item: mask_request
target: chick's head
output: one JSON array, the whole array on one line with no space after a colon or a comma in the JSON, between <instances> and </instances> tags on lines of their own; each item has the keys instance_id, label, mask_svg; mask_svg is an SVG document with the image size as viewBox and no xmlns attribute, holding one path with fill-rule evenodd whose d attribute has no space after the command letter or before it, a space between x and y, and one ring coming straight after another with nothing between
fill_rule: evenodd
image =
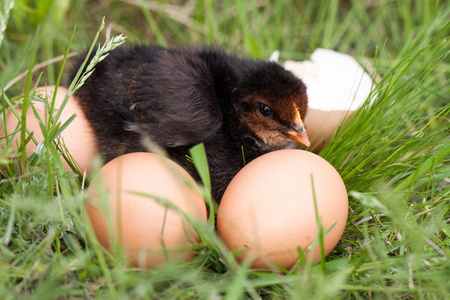
<instances>
[{"instance_id":1,"label":"chick's head","mask_svg":"<svg viewBox=\"0 0 450 300\"><path fill-rule=\"evenodd\" d=\"M310 143L303 120L306 116L308 100L304 83L294 75L276 63L264 63L248 74L241 87L244 91L243 95L243 99L235 104L235 108L247 128L264 144L265 148L274 150L292 147L299 143L308 147Z\"/></svg>"}]
</instances>

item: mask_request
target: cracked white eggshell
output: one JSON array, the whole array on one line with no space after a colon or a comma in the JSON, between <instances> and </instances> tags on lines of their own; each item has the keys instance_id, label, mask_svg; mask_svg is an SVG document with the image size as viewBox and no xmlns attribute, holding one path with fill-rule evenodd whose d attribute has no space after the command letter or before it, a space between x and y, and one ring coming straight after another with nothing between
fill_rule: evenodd
<instances>
[{"instance_id":1,"label":"cracked white eggshell","mask_svg":"<svg viewBox=\"0 0 450 300\"><path fill-rule=\"evenodd\" d=\"M305 119L305 123L311 142L311 149L320 149L326 142L330 140L340 125L345 125L353 116L355 111L361 107L365 102L369 95L373 85L372 79L354 58L349 55L326 49L316 49L311 56L311 59L307 61L286 61L283 66L292 72L304 82L307 88L308 102L308 113Z\"/></svg>"}]
</instances>

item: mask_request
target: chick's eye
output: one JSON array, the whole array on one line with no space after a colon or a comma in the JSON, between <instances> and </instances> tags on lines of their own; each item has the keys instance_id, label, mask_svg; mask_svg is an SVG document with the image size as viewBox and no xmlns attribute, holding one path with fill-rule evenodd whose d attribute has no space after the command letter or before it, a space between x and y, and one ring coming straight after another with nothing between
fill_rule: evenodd
<instances>
[{"instance_id":1,"label":"chick's eye","mask_svg":"<svg viewBox=\"0 0 450 300\"><path fill-rule=\"evenodd\" d=\"M273 112L271 108L267 105L262 103L258 103L257 107L257 111L260 116L266 118L272 118L273 116Z\"/></svg>"}]
</instances>

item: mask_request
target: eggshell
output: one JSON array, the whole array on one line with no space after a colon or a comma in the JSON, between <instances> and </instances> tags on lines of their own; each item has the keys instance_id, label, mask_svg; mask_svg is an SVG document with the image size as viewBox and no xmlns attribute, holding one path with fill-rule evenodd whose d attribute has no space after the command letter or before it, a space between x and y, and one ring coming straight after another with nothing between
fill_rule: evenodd
<instances>
[{"instance_id":1,"label":"eggshell","mask_svg":"<svg viewBox=\"0 0 450 300\"><path fill-rule=\"evenodd\" d=\"M100 244L111 251L118 247L123 249L126 258L134 267L152 267L163 264L170 260L174 262L184 262L194 257L193 245L198 241L198 236L182 214L162 204L152 196L159 197L169 201L180 209L195 222L206 223L206 206L195 182L183 168L168 159L149 153L133 153L121 156L107 163L95 176L87 191L88 199L85 207L96 236Z\"/></svg>"},{"instance_id":2,"label":"eggshell","mask_svg":"<svg viewBox=\"0 0 450 300\"><path fill-rule=\"evenodd\" d=\"M76 115L75 119L70 123L68 127L64 129L60 136L69 152L78 164L82 171L85 170L89 171L91 162L97 151L96 144L92 129L87 121L81 108L76 101L75 97L72 96L68 101L62 112L59 122L62 124L68 120L72 115ZM38 120L35 115L33 109L30 107L27 112L26 126L32 132L38 143L42 143L44 139ZM19 122L14 114L11 111L6 117L7 134L13 133L18 127ZM32 103L42 121L48 120L48 112L46 109L46 103L34 101ZM44 99L47 98L47 103L51 104L53 92L55 88L54 86L48 86L46 87L38 87L37 91L42 94ZM59 109L67 93L67 89L63 87L59 87L57 93L55 101L55 111ZM31 140L26 146L27 155L30 156L38 147ZM20 129L13 137L12 145L16 149L17 142L20 141ZM61 158L66 169L71 169L64 159L65 158ZM19 114L22 115L22 109L16 108ZM4 129L0 129L0 134L4 135ZM3 140L3 146L4 146L5 140Z\"/></svg>"},{"instance_id":3,"label":"eggshell","mask_svg":"<svg viewBox=\"0 0 450 300\"><path fill-rule=\"evenodd\" d=\"M333 111L320 110L316 109L309 108L307 116L305 118L305 123L309 137L311 141L310 151L318 152L324 147L327 142L329 142L340 126L343 127L351 120L355 113L354 111L337 110Z\"/></svg>"},{"instance_id":4,"label":"eggshell","mask_svg":"<svg viewBox=\"0 0 450 300\"><path fill-rule=\"evenodd\" d=\"M322 49L318 48L312 54L310 60L302 61L285 61L284 67L296 75L305 83L307 90L309 110L305 120L307 131L311 141L311 150L319 151L332 137L340 125L345 125L350 121L354 114L366 101L373 87L373 80L352 56L327 49Z\"/></svg>"},{"instance_id":5,"label":"eggshell","mask_svg":"<svg viewBox=\"0 0 450 300\"><path fill-rule=\"evenodd\" d=\"M314 200L315 195L319 217L321 221L324 232L336 224L324 238L325 254L328 255L336 245L343 233L346 224L348 213L348 199L345 186L338 172L324 159L310 152L293 149L273 151L254 160L244 167L233 179L227 188L222 199L218 210L217 225L218 233L230 250L247 249L241 254L237 255L237 260L242 261L249 259L254 261L250 264L254 268L269 268L274 269L278 265L284 268L291 268L299 257L297 249L299 246L306 254L306 258L314 264L320 261L320 249L318 245L307 251L308 247L315 241L317 242L318 230Z\"/></svg>"}]
</instances>

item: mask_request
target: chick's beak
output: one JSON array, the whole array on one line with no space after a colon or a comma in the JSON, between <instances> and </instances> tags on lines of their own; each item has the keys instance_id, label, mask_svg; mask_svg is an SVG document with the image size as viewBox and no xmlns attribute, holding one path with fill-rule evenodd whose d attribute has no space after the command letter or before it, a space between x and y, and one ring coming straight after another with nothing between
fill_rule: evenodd
<instances>
[{"instance_id":1,"label":"chick's beak","mask_svg":"<svg viewBox=\"0 0 450 300\"><path fill-rule=\"evenodd\" d=\"M285 131L285 134L290 138L308 147L310 146L310 141L308 136L306 132L306 128L304 124L301 119L299 114L297 114L297 118L296 118L295 122L291 123L290 129Z\"/></svg>"}]
</instances>

